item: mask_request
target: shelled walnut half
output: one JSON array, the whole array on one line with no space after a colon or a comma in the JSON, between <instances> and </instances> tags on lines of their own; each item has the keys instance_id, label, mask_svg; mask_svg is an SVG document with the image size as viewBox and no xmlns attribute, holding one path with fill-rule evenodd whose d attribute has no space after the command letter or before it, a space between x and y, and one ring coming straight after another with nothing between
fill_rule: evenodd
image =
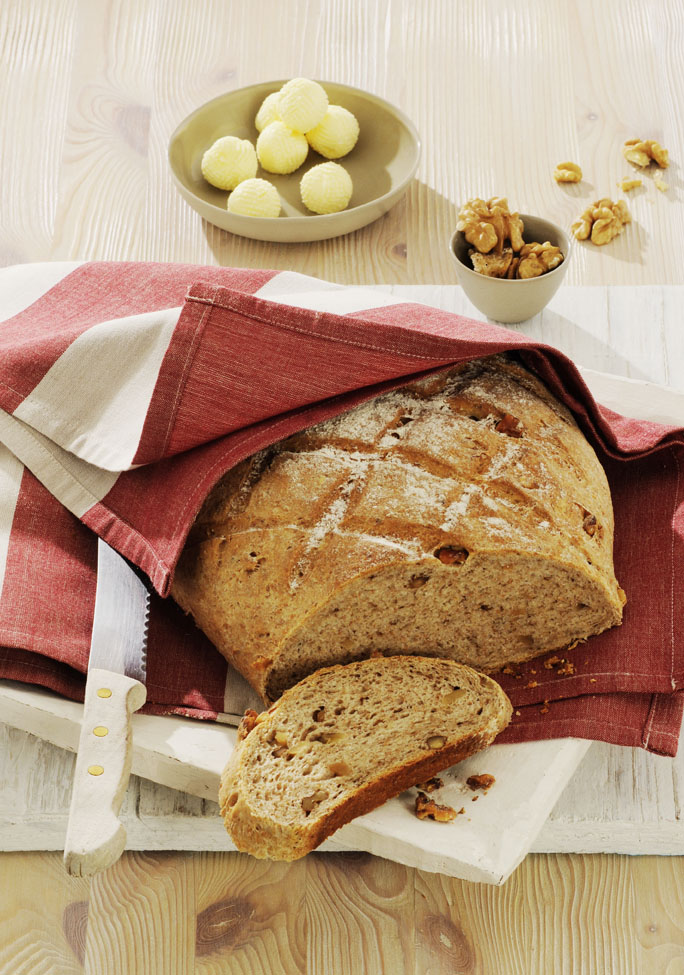
<instances>
[{"instance_id":1,"label":"shelled walnut half","mask_svg":"<svg viewBox=\"0 0 684 975\"><path fill-rule=\"evenodd\" d=\"M623 231L625 225L631 222L631 216L625 202L621 200L616 203L606 197L589 206L572 225L571 229L575 237L579 240L589 240L594 244L600 246L607 244Z\"/></svg>"},{"instance_id":2,"label":"shelled walnut half","mask_svg":"<svg viewBox=\"0 0 684 975\"><path fill-rule=\"evenodd\" d=\"M547 241L542 244L538 243L525 244L520 251L520 259L516 276L521 279L536 277L559 266L563 260L563 256L559 248Z\"/></svg>"},{"instance_id":3,"label":"shelled walnut half","mask_svg":"<svg viewBox=\"0 0 684 975\"><path fill-rule=\"evenodd\" d=\"M522 237L523 223L518 213L511 213L507 199L494 197L486 201L476 198L467 201L460 210L456 229L463 232L466 240L482 255L493 251L498 255L502 254L505 242L508 240L512 249L519 252L524 242Z\"/></svg>"},{"instance_id":4,"label":"shelled walnut half","mask_svg":"<svg viewBox=\"0 0 684 975\"><path fill-rule=\"evenodd\" d=\"M558 164L555 169L553 175L556 182L563 183L577 183L581 181L583 176L581 167L577 164L571 161L567 161Z\"/></svg>"},{"instance_id":5,"label":"shelled walnut half","mask_svg":"<svg viewBox=\"0 0 684 975\"><path fill-rule=\"evenodd\" d=\"M655 161L660 168L667 168L669 165L669 154L667 149L663 148L661 144L654 140L631 139L625 142L623 148L623 155L629 162L641 168L644 168L650 165L651 161Z\"/></svg>"}]
</instances>

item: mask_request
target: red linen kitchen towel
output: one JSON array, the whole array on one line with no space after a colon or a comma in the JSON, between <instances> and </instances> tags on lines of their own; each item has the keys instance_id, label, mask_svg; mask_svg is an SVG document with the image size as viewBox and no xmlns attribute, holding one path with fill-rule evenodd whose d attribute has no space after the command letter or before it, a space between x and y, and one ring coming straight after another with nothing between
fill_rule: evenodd
<instances>
[{"instance_id":1,"label":"red linen kitchen towel","mask_svg":"<svg viewBox=\"0 0 684 975\"><path fill-rule=\"evenodd\" d=\"M557 658L536 661L500 678L519 712L505 735L508 741L569 735L599 738L673 755L681 722L684 675L684 627L681 598L684 569L684 514L680 468L684 452L684 432L676 420L669 426L622 417L596 404L574 365L558 351L510 331L368 290L346 288L289 273L176 265L99 263L31 265L0 271L0 645L0 676L44 684L72 697L82 697L95 579L95 532L141 567L164 597L186 534L206 493L226 469L262 447L406 381L456 362L507 350L515 351L574 412L607 469L616 511L616 573L629 598L623 625ZM236 713L249 694L216 652L170 602L156 599L149 652L148 709L215 718Z\"/></svg>"}]
</instances>

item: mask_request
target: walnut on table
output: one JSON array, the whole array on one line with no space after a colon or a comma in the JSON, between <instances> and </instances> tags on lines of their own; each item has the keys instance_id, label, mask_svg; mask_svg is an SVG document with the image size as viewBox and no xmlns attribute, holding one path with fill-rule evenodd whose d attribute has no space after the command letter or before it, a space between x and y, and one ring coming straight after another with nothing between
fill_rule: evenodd
<instances>
[{"instance_id":1,"label":"walnut on table","mask_svg":"<svg viewBox=\"0 0 684 975\"><path fill-rule=\"evenodd\" d=\"M555 181L561 183L577 183L581 181L583 176L581 167L577 164L570 161L558 163L553 174Z\"/></svg>"},{"instance_id":2,"label":"walnut on table","mask_svg":"<svg viewBox=\"0 0 684 975\"><path fill-rule=\"evenodd\" d=\"M653 160L661 168L667 168L669 165L669 152L656 141L652 140L631 139L625 142L622 150L625 158L631 163L641 168L647 168Z\"/></svg>"},{"instance_id":3,"label":"walnut on table","mask_svg":"<svg viewBox=\"0 0 684 975\"><path fill-rule=\"evenodd\" d=\"M590 240L593 244L601 246L606 244L623 231L625 225L631 221L631 216L625 202L621 200L616 203L606 197L589 206L572 225L571 229L577 240Z\"/></svg>"}]
</instances>

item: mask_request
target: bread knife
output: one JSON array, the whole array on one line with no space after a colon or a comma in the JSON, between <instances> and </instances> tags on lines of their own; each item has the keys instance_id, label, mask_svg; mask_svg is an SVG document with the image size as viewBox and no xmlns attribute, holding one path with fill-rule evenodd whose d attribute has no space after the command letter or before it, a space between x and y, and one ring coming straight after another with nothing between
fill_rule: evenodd
<instances>
[{"instance_id":1,"label":"bread knife","mask_svg":"<svg viewBox=\"0 0 684 975\"><path fill-rule=\"evenodd\" d=\"M147 645L150 595L147 586L123 557L102 540L98 538L97 584L84 705L64 851L66 871L75 876L91 875L107 868L120 857L126 842L125 829L118 816L129 779L132 759L131 715L143 705L146 699Z\"/></svg>"}]
</instances>

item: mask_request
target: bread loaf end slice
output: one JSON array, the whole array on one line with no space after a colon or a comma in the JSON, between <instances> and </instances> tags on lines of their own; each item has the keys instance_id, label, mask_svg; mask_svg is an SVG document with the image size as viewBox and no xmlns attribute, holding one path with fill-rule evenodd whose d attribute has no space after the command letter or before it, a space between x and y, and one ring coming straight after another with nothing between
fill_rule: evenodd
<instances>
[{"instance_id":1,"label":"bread loaf end slice","mask_svg":"<svg viewBox=\"0 0 684 975\"><path fill-rule=\"evenodd\" d=\"M248 714L241 724L237 745L222 775L219 798L225 825L237 849L261 858L290 861L306 855L347 822L489 745L510 721L512 710L508 697L494 680L466 666L444 659L396 656L361 660L318 670L291 688L264 714Z\"/></svg>"}]
</instances>

